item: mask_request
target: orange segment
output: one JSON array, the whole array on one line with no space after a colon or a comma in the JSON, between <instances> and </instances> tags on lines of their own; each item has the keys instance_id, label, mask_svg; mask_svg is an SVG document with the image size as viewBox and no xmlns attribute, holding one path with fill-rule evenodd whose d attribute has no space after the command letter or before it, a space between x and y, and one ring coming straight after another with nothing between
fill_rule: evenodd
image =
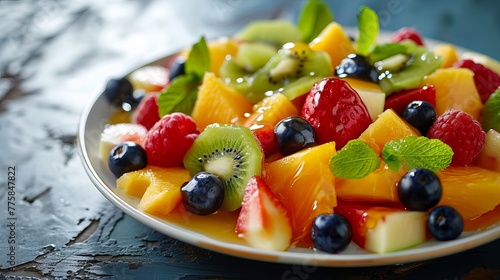
<instances>
[{"instance_id":1,"label":"orange segment","mask_svg":"<svg viewBox=\"0 0 500 280\"><path fill-rule=\"evenodd\" d=\"M441 68L448 68L452 66L453 64L459 60L459 57L454 46L450 44L438 44L434 49L434 53L439 56L443 57L443 61L441 65Z\"/></svg>"},{"instance_id":2,"label":"orange segment","mask_svg":"<svg viewBox=\"0 0 500 280\"><path fill-rule=\"evenodd\" d=\"M358 139L366 143L372 147L374 151L380 154L384 145L388 142L392 140L400 139L406 136L420 136L419 132L405 121L391 109L387 109L361 134Z\"/></svg>"},{"instance_id":3,"label":"orange segment","mask_svg":"<svg viewBox=\"0 0 500 280\"><path fill-rule=\"evenodd\" d=\"M293 240L302 243L310 244L310 232L313 219L318 215L324 213L332 213L337 203L334 184L335 179L328 166L330 159L336 152L334 142L330 142L325 144L307 149L283 158L268 164L264 171L264 178L266 182L291 214L293 234Z\"/></svg>"},{"instance_id":4,"label":"orange segment","mask_svg":"<svg viewBox=\"0 0 500 280\"><path fill-rule=\"evenodd\" d=\"M403 169L396 171L390 170L386 164L381 164L380 168L374 171L362 179L352 179L336 178L335 186L337 197L347 202L368 203L386 203L399 202L397 191L397 185L401 178L407 171Z\"/></svg>"},{"instance_id":5,"label":"orange segment","mask_svg":"<svg viewBox=\"0 0 500 280\"><path fill-rule=\"evenodd\" d=\"M335 22L332 22L324 28L317 38L314 39L310 44L311 50L319 50L327 52L330 56L332 65L334 68L339 65L342 59L346 58L348 54L355 53L354 47L351 41L343 29L341 25Z\"/></svg>"},{"instance_id":6,"label":"orange segment","mask_svg":"<svg viewBox=\"0 0 500 280\"><path fill-rule=\"evenodd\" d=\"M236 56L239 47L238 43L234 40L226 37L219 38L219 39L207 42L207 46L209 51L210 59L210 68L209 72L213 73L217 76L219 76L219 70L222 64L227 56ZM187 49L183 51L178 55L187 58L191 49Z\"/></svg>"},{"instance_id":7,"label":"orange segment","mask_svg":"<svg viewBox=\"0 0 500 280\"><path fill-rule=\"evenodd\" d=\"M229 87L213 74L214 73L207 72L204 77L202 84L198 92L198 96L191 115L195 121L198 127L202 131L208 124L217 123L229 124L234 123L243 118L245 113L251 112L253 104L249 101L240 93Z\"/></svg>"},{"instance_id":8,"label":"orange segment","mask_svg":"<svg viewBox=\"0 0 500 280\"><path fill-rule=\"evenodd\" d=\"M276 125L279 121L287 117L296 115L300 114L298 110L290 100L281 93L277 93L265 98L253 107L253 112L244 123L244 126L249 127L255 124L268 124L272 126Z\"/></svg>"},{"instance_id":9,"label":"orange segment","mask_svg":"<svg viewBox=\"0 0 500 280\"><path fill-rule=\"evenodd\" d=\"M440 177L443 189L443 195L439 204L453 207L460 213L465 220L470 220L478 217L487 212L492 210L500 204L500 172L493 171L474 166L460 167L455 167L451 166L446 169L438 172L438 176Z\"/></svg>"},{"instance_id":10,"label":"orange segment","mask_svg":"<svg viewBox=\"0 0 500 280\"><path fill-rule=\"evenodd\" d=\"M473 77L474 74L471 70L463 68L446 68L444 69L439 69L430 75L424 78L421 86L430 85L434 85L436 92L436 114L441 115L449 109L456 109L468 113L474 120L478 120L483 106L475 85Z\"/></svg>"}]
</instances>

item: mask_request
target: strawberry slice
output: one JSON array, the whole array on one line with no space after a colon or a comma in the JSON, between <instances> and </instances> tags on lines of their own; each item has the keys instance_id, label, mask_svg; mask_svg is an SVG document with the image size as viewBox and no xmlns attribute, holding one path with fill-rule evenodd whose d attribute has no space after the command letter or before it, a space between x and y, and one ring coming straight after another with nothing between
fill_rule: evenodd
<instances>
[{"instance_id":1,"label":"strawberry slice","mask_svg":"<svg viewBox=\"0 0 500 280\"><path fill-rule=\"evenodd\" d=\"M277 152L278 148L276 143L274 139L274 127L270 125L266 124L262 125L254 125L250 127L250 129L259 142L264 153L266 157L271 155Z\"/></svg>"},{"instance_id":2,"label":"strawberry slice","mask_svg":"<svg viewBox=\"0 0 500 280\"><path fill-rule=\"evenodd\" d=\"M353 232L352 240L360 247L372 252L381 253L391 252L409 248L420 244L426 241L426 212L413 211L409 211L401 209L378 206L359 205L351 204L339 204L334 208L334 212L346 218L351 225Z\"/></svg>"},{"instance_id":3,"label":"strawberry slice","mask_svg":"<svg viewBox=\"0 0 500 280\"><path fill-rule=\"evenodd\" d=\"M315 84L307 96L300 115L311 124L314 128L318 137L318 144L323 144L328 142L335 141L337 150L342 148L348 141L357 138L372 122L367 108L358 94L345 80L334 78L326 78Z\"/></svg>"},{"instance_id":4,"label":"strawberry slice","mask_svg":"<svg viewBox=\"0 0 500 280\"><path fill-rule=\"evenodd\" d=\"M253 247L261 249L274 250L285 250L290 246L292 235L292 231L290 219L284 206L276 197L264 180L257 176L253 176L249 181L246 187L241 210L236 223L236 233Z\"/></svg>"},{"instance_id":5,"label":"strawberry slice","mask_svg":"<svg viewBox=\"0 0 500 280\"><path fill-rule=\"evenodd\" d=\"M160 117L158 109L158 98L160 94L159 92L152 92L143 97L143 98L138 105L132 116L133 123L137 123L143 125L148 130L152 128L156 122L160 120Z\"/></svg>"},{"instance_id":6,"label":"strawberry slice","mask_svg":"<svg viewBox=\"0 0 500 280\"><path fill-rule=\"evenodd\" d=\"M403 112L409 103L416 100L425 101L431 104L435 109L436 105L436 91L434 85L430 85L420 88L400 91L392 94L387 97L385 102L385 106L384 110L391 108L399 115L401 116Z\"/></svg>"}]
</instances>

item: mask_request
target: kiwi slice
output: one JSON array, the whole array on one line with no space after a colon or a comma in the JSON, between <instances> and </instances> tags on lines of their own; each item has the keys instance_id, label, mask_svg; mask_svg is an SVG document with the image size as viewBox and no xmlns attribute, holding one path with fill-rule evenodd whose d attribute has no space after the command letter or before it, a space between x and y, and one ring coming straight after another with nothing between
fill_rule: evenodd
<instances>
[{"instance_id":1,"label":"kiwi slice","mask_svg":"<svg viewBox=\"0 0 500 280\"><path fill-rule=\"evenodd\" d=\"M234 36L236 39L240 39L246 41L257 41L272 44L279 48L286 43L291 42L302 41L302 34L295 25L288 21L284 20L274 20L261 20L252 22Z\"/></svg>"},{"instance_id":2,"label":"kiwi slice","mask_svg":"<svg viewBox=\"0 0 500 280\"><path fill-rule=\"evenodd\" d=\"M243 93L251 101L256 103L273 92L282 90L288 86L289 88L290 96L298 96L306 92L297 93L293 89L301 89L300 85L306 80L313 80L300 78L312 76L318 79L334 75L330 58L326 52L311 50L307 44L299 42L297 43L287 43L273 56L269 60L265 65L253 73L246 71L240 67L239 70L237 63L225 62L220 71L221 75L229 85L239 92ZM296 80L302 80L298 84L292 85Z\"/></svg>"},{"instance_id":3,"label":"kiwi slice","mask_svg":"<svg viewBox=\"0 0 500 280\"><path fill-rule=\"evenodd\" d=\"M380 81L379 83L386 95L402 90L415 88L419 85L424 77L437 69L441 66L443 59L442 57L438 56L431 52L425 51L426 52L414 54L407 62L405 66L398 72L394 72L386 71L379 76Z\"/></svg>"},{"instance_id":4,"label":"kiwi slice","mask_svg":"<svg viewBox=\"0 0 500 280\"><path fill-rule=\"evenodd\" d=\"M255 175L261 175L263 156L260 146L250 130L248 128L231 124L213 124L206 127L204 131L198 136L184 158L184 166L190 173L192 177L199 172L204 171L211 173L219 177L223 182L225 187L224 200L222 209L232 211L240 208L246 186L250 178Z\"/></svg>"},{"instance_id":5,"label":"kiwi slice","mask_svg":"<svg viewBox=\"0 0 500 280\"><path fill-rule=\"evenodd\" d=\"M249 72L254 72L265 65L269 60L273 56L277 53L278 49L270 44L259 42L247 42L242 44L238 47L238 51L236 55L236 60L239 65Z\"/></svg>"},{"instance_id":6,"label":"kiwi slice","mask_svg":"<svg viewBox=\"0 0 500 280\"><path fill-rule=\"evenodd\" d=\"M410 57L404 54L398 54L391 56L382 60L378 61L374 63L375 68L380 72L390 71L391 72L395 72L399 71L403 68Z\"/></svg>"}]
</instances>

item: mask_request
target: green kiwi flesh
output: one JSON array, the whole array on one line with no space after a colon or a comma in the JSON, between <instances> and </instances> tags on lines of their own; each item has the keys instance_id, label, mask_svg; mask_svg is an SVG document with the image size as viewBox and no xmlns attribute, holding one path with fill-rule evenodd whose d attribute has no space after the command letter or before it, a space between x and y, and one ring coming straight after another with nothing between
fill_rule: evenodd
<instances>
[{"instance_id":1,"label":"green kiwi flesh","mask_svg":"<svg viewBox=\"0 0 500 280\"><path fill-rule=\"evenodd\" d=\"M271 57L263 67L252 73L247 71L231 59L225 61L222 66L220 72L222 77L228 85L232 87L237 91L243 94L252 102L256 103L268 96L277 91L282 91L287 88L287 97L297 97L309 91L302 92L303 88L303 82L307 81L306 86L312 85L311 80L317 81L322 78L332 76L333 72L330 57L325 52L312 50L304 43L299 42L297 43L286 43L277 53ZM300 79L304 77L315 77L311 79ZM293 84L296 80L298 84Z\"/></svg>"},{"instance_id":2,"label":"green kiwi flesh","mask_svg":"<svg viewBox=\"0 0 500 280\"><path fill-rule=\"evenodd\" d=\"M213 124L206 127L204 131L198 136L184 158L184 166L190 173L192 177L199 172L206 171L218 176L224 183L225 188L224 201L221 209L229 211L234 211L240 208L246 186L250 178L255 175L260 176L262 169L263 155L260 146L250 130L248 128L236 125L226 124Z\"/></svg>"},{"instance_id":3,"label":"green kiwi flesh","mask_svg":"<svg viewBox=\"0 0 500 280\"><path fill-rule=\"evenodd\" d=\"M288 21L284 20L259 20L251 23L233 37L240 39L244 41L254 41L263 42L274 45L279 48L284 44L288 42L294 42L302 40L302 34L295 25Z\"/></svg>"}]
</instances>

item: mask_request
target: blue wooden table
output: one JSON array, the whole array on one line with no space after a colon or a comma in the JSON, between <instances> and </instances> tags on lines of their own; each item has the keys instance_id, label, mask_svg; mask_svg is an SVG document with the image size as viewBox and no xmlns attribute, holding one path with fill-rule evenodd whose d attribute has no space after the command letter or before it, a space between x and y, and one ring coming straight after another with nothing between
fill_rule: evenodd
<instances>
[{"instance_id":1,"label":"blue wooden table","mask_svg":"<svg viewBox=\"0 0 500 280\"><path fill-rule=\"evenodd\" d=\"M329 268L267 263L226 256L188 245L152 230L126 215L104 198L93 185L85 172L75 146L77 128L82 108L102 89L109 78L119 76L139 66L192 44L203 34L210 38L233 33L254 16L265 17L281 16L293 19L302 1L277 1L259 6L255 3L238 0L190 1L113 1L107 4L94 1L61 2L55 1L0 1L0 165L2 172L0 186L0 279L32 278L38 279L187 279L383 279L500 279L500 240L460 253L445 257L413 263L361 268ZM446 1L433 9L422 9L424 1L380 1L374 8L382 19L382 28L392 30L404 25L418 27L426 36L450 41L500 59L500 26L497 6L473 6L471 1ZM332 1L332 6L340 23L354 26L355 4L345 6ZM15 171L15 186L9 194L6 178L9 169ZM8 197L15 197L15 207L8 209ZM463 14L468 14L467 24L463 24ZM433 16L435 20L428 20L425 16Z\"/></svg>"}]
</instances>

